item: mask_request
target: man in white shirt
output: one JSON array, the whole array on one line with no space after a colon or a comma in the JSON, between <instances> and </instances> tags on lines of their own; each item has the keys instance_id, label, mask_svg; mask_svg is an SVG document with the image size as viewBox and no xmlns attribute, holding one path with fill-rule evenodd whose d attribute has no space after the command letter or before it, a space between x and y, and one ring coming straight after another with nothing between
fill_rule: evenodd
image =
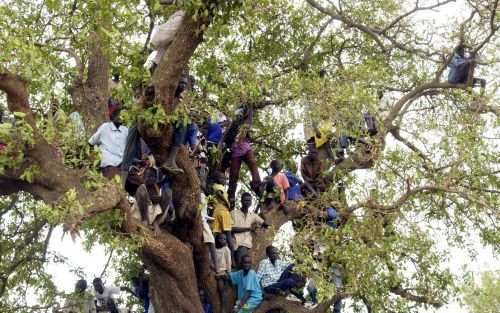
<instances>
[{"instance_id":1,"label":"man in white shirt","mask_svg":"<svg viewBox=\"0 0 500 313\"><path fill-rule=\"evenodd\" d=\"M100 166L104 176L111 179L116 175L120 175L120 166L122 162L128 131L127 127L121 125L120 118L120 108L117 106L111 114L111 121L101 125L94 135L88 141L91 146L98 145L101 151L102 155Z\"/></svg>"},{"instance_id":2,"label":"man in white shirt","mask_svg":"<svg viewBox=\"0 0 500 313\"><path fill-rule=\"evenodd\" d=\"M83 278L76 283L74 293L69 296L66 300L64 304L62 312L65 313L96 313L96 307L94 302L93 297L90 293L86 291L87 287L87 282Z\"/></svg>"},{"instance_id":3,"label":"man in white shirt","mask_svg":"<svg viewBox=\"0 0 500 313\"><path fill-rule=\"evenodd\" d=\"M241 268L241 256L249 254L249 249L253 248L252 239L252 234L259 226L267 227L268 223L257 214L249 211L249 209L252 203L252 195L245 191L241 196L241 209L231 211L232 225L232 231L235 241L234 247L236 256L236 260L238 268Z\"/></svg>"},{"instance_id":4,"label":"man in white shirt","mask_svg":"<svg viewBox=\"0 0 500 313\"><path fill-rule=\"evenodd\" d=\"M119 295L121 291L126 291L130 293L135 296L134 292L130 288L122 286L121 287L113 286L105 286L100 278L98 277L93 280L93 286L92 293L94 297L94 302L96 303L97 311L105 311L105 312L109 311L108 306L108 299L113 298L113 295Z\"/></svg>"}]
</instances>

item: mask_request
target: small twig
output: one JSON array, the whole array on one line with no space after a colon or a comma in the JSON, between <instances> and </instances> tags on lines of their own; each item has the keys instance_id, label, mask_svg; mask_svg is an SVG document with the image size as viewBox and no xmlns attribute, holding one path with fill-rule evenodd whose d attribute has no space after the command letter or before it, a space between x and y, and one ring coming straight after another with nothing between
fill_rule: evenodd
<instances>
[{"instance_id":1,"label":"small twig","mask_svg":"<svg viewBox=\"0 0 500 313\"><path fill-rule=\"evenodd\" d=\"M114 250L111 250L109 254L109 256L106 264L105 265L105 266L99 277L103 277L105 273L106 272L112 258Z\"/></svg>"}]
</instances>

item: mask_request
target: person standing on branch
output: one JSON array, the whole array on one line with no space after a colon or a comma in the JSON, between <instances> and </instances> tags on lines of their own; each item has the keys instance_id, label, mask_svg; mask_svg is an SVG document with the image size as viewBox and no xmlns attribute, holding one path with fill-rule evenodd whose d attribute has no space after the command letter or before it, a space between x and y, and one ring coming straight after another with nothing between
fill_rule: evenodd
<instances>
[{"instance_id":1,"label":"person standing on branch","mask_svg":"<svg viewBox=\"0 0 500 313\"><path fill-rule=\"evenodd\" d=\"M250 134L253 130L253 107L251 103L236 110L235 115L238 116L237 120L232 122L226 131L219 145L219 150L222 149L221 145L223 144L230 149L231 156L230 163L224 161L221 165L221 171L224 173L230 165L230 174L228 192L229 201L231 205L231 208L234 208L235 200L235 195L239 173L241 168L242 162L246 163L252 175L251 188L257 193L261 182L261 180L250 141Z\"/></svg>"},{"instance_id":2,"label":"person standing on branch","mask_svg":"<svg viewBox=\"0 0 500 313\"><path fill-rule=\"evenodd\" d=\"M111 121L101 125L88 141L91 146L98 145L102 155L100 166L100 168L104 176L110 179L116 175L120 175L120 169L124 153L128 132L128 128L122 125L120 118L121 107L116 107L111 113Z\"/></svg>"},{"instance_id":3,"label":"person standing on branch","mask_svg":"<svg viewBox=\"0 0 500 313\"><path fill-rule=\"evenodd\" d=\"M231 215L233 221L232 232L234 234L235 242L235 249L237 267L241 269L241 256L249 254L249 249L253 248L252 239L252 233L260 226L266 227L270 225L257 214L248 210L252 204L252 195L246 192L241 195L241 210L232 210Z\"/></svg>"},{"instance_id":4,"label":"person standing on branch","mask_svg":"<svg viewBox=\"0 0 500 313\"><path fill-rule=\"evenodd\" d=\"M187 130L187 126L181 122L179 120L175 126L174 131L172 137L171 145L168 153L166 162L161 166L166 170L174 174L181 174L185 172L177 166L176 162L176 158L179 151L185 139ZM182 94L186 89L188 85L188 81L185 75L181 74L177 88L176 88L174 101L178 101L182 98Z\"/></svg>"}]
</instances>

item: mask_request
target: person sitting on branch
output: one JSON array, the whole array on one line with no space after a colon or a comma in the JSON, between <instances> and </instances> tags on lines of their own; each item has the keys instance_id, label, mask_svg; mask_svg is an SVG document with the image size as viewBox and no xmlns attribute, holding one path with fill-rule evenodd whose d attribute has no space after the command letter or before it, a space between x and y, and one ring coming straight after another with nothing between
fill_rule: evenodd
<instances>
[{"instance_id":1,"label":"person sitting on branch","mask_svg":"<svg viewBox=\"0 0 500 313\"><path fill-rule=\"evenodd\" d=\"M239 313L251 313L262 303L262 292L257 275L251 267L253 263L249 254L241 257L242 269L236 272L232 272L230 275L232 284L237 286L238 299L232 312Z\"/></svg>"},{"instance_id":2,"label":"person sitting on branch","mask_svg":"<svg viewBox=\"0 0 500 313\"><path fill-rule=\"evenodd\" d=\"M467 46L463 45L459 45L455 50L455 54L451 60L449 64L449 68L450 68L448 76L448 82L455 84L463 84L467 83L469 72L471 68L471 64L474 60L476 56L475 54L471 54L469 57L465 57L465 49ZM478 82L482 89L484 89L486 85L486 80L481 78L474 77L472 82L472 86L477 86Z\"/></svg>"},{"instance_id":3,"label":"person sitting on branch","mask_svg":"<svg viewBox=\"0 0 500 313\"><path fill-rule=\"evenodd\" d=\"M282 208L287 215L287 208L284 206L288 198L288 192L290 185L286 176L281 173L282 167L281 162L277 160L273 160L270 164L271 171L271 175L265 178L261 186L261 193L264 199L264 205L263 212L271 209L276 203L278 208Z\"/></svg>"},{"instance_id":4,"label":"person sitting on branch","mask_svg":"<svg viewBox=\"0 0 500 313\"><path fill-rule=\"evenodd\" d=\"M320 192L324 192L327 187L325 182L321 175L323 168L322 163L317 157L318 150L314 148L310 148L308 154L301 161L301 166L300 170L305 183L309 184L313 189L315 194Z\"/></svg>"},{"instance_id":5,"label":"person sitting on branch","mask_svg":"<svg viewBox=\"0 0 500 313\"><path fill-rule=\"evenodd\" d=\"M87 287L87 280L81 279L77 281L75 287L75 291L66 300L63 307L62 312L65 313L96 313L96 307L94 302L93 297L90 293L86 291Z\"/></svg>"},{"instance_id":6,"label":"person sitting on branch","mask_svg":"<svg viewBox=\"0 0 500 313\"><path fill-rule=\"evenodd\" d=\"M163 223L167 218L170 215L168 222L172 223L175 219L175 211L171 204L172 193L170 188L160 193L160 188L157 184L158 173L156 169L148 166L144 171L144 184L140 186L137 190L134 203L131 208L131 213L132 217L146 225L153 225L154 229L155 235L159 235L160 232L159 225Z\"/></svg>"},{"instance_id":7,"label":"person sitting on branch","mask_svg":"<svg viewBox=\"0 0 500 313\"><path fill-rule=\"evenodd\" d=\"M121 291L126 291L133 295L134 295L133 290L125 286L119 286L121 287L113 286L105 286L100 278L96 277L93 281L93 286L92 293L94 296L94 301L96 305L97 311L105 311L105 312L109 311L107 304L108 299L113 299L113 295L119 295Z\"/></svg>"},{"instance_id":8,"label":"person sitting on branch","mask_svg":"<svg viewBox=\"0 0 500 313\"><path fill-rule=\"evenodd\" d=\"M302 280L298 275L293 272L294 265L278 259L279 255L278 249L271 245L266 248L266 254L268 257L260 262L257 274L260 282L262 285L264 293L264 298L268 298L268 294L278 294L290 291L290 293L286 298L287 300L292 301L301 302L302 305L306 305L306 301L301 292L296 291L293 289L301 287Z\"/></svg>"}]
</instances>

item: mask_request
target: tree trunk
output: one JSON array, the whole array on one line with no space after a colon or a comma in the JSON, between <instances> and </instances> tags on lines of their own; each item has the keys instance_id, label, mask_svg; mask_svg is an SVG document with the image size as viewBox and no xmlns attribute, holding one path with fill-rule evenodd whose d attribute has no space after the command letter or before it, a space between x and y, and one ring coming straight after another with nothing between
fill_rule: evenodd
<instances>
[{"instance_id":1,"label":"tree trunk","mask_svg":"<svg viewBox=\"0 0 500 313\"><path fill-rule=\"evenodd\" d=\"M88 131L93 132L103 123L109 121L107 106L110 94L109 91L109 59L103 50L103 46L102 41L98 40L89 46L90 54L88 65L88 78L86 82L79 81L75 81L73 85L69 89L73 104L76 110L81 114Z\"/></svg>"}]
</instances>

